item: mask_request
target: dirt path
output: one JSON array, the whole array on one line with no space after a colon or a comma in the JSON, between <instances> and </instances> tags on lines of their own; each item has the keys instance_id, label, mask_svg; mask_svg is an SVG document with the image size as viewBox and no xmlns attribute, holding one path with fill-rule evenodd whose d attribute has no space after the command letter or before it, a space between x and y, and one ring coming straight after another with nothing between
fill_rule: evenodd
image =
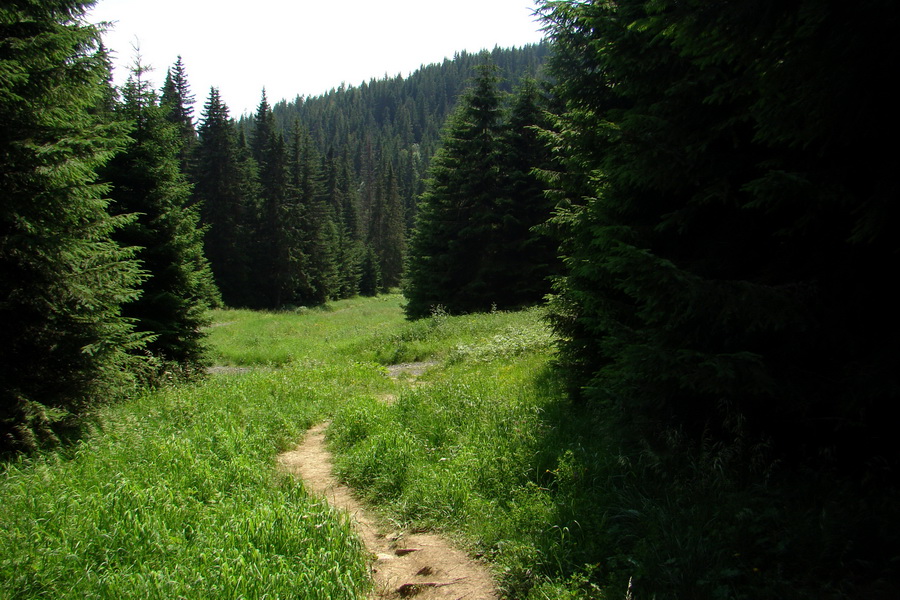
<instances>
[{"instance_id":1,"label":"dirt path","mask_svg":"<svg viewBox=\"0 0 900 600\"><path fill-rule=\"evenodd\" d=\"M300 477L310 492L324 496L333 506L349 512L363 542L373 558L372 567L375 588L371 597L377 599L415 598L419 600L495 600L500 597L487 566L453 547L445 538L435 534L401 531L381 521L354 497L350 488L340 483L332 474L332 458L325 445L325 432L329 423L324 423L311 428L300 445L295 449L279 456L279 463L287 471Z\"/></svg>"}]
</instances>

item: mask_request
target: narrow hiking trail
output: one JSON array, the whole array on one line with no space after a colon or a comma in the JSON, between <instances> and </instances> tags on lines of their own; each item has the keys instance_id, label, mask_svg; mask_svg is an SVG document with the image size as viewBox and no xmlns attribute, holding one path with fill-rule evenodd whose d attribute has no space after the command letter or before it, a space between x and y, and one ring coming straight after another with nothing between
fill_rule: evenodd
<instances>
[{"instance_id":1,"label":"narrow hiking trail","mask_svg":"<svg viewBox=\"0 0 900 600\"><path fill-rule=\"evenodd\" d=\"M351 489L334 477L332 456L326 447L325 435L329 422L324 422L309 429L300 446L278 456L279 465L288 472L302 479L304 484L312 493L323 496L334 506L349 513L356 529L367 550L373 557L371 568L375 584L371 598L382 600L413 597L420 600L495 600L500 597L497 587L486 565L454 547L440 535L423 532L398 530L395 526L380 519L355 498ZM409 376L413 379L431 364L422 363L397 366L389 370L392 377Z\"/></svg>"}]
</instances>

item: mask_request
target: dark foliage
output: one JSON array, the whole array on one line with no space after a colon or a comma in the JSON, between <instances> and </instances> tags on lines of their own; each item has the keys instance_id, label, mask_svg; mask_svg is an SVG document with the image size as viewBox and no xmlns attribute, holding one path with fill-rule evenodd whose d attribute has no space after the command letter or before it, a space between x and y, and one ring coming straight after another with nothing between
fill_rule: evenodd
<instances>
[{"instance_id":1,"label":"dark foliage","mask_svg":"<svg viewBox=\"0 0 900 600\"><path fill-rule=\"evenodd\" d=\"M567 230L569 276L559 284L565 308L559 315L560 330L570 337L573 360L587 364L591 398L612 398L630 413L663 426L670 422L727 440L746 435L773 437L785 451L810 456L826 451L851 465L864 456L898 456L882 425L899 391L893 366L898 358L892 334L898 324L884 275L897 269L898 247L885 226L895 211L896 185L888 174L894 158L874 142L883 137L888 98L869 73L896 63L896 50L884 44L885 36L866 33L861 14L877 14L875 2L865 10L835 8L819 2L788 5L738 3L713 9L697 3L558 4L549 14L559 45L558 92L567 103L558 140L571 170L592 176L557 221ZM607 51L590 51L600 39Z\"/></svg>"},{"instance_id":2,"label":"dark foliage","mask_svg":"<svg viewBox=\"0 0 900 600\"><path fill-rule=\"evenodd\" d=\"M180 55L176 62L167 72L160 99L160 104L164 107L167 119L177 127L179 141L179 160L182 172L188 176L193 172L191 161L197 141L197 134L194 122L194 110L193 105L196 97L191 93L186 71Z\"/></svg>"},{"instance_id":3,"label":"dark foliage","mask_svg":"<svg viewBox=\"0 0 900 600\"><path fill-rule=\"evenodd\" d=\"M488 310L495 300L491 283L484 278L495 266L493 253L497 251L494 233L502 217L498 207L502 191L502 101L494 68L485 66L450 118L440 148L431 166L410 248L409 270L404 292L407 299L406 312L412 317L426 316L439 305L455 313Z\"/></svg>"},{"instance_id":4,"label":"dark foliage","mask_svg":"<svg viewBox=\"0 0 900 600\"><path fill-rule=\"evenodd\" d=\"M104 197L109 188L98 182L96 173L125 140L122 126L101 121L104 99L109 97L104 55L97 53L98 31L81 19L90 2L56 1L50 2L13 1L0 6L0 170L0 187L3 197L0 213L0 321L3 333L0 348L0 450L34 447L56 438L60 426L98 400L122 391L134 362L126 352L141 348L141 342L120 312L121 303L135 299L139 276L130 250L121 248L110 239L115 230L128 224L130 217L110 217Z\"/></svg>"},{"instance_id":5,"label":"dark foliage","mask_svg":"<svg viewBox=\"0 0 900 600\"><path fill-rule=\"evenodd\" d=\"M407 279L404 289L407 300L406 313L413 318L425 316L439 306L453 313L484 311L493 308L513 308L540 301L549 288L548 278L555 263L555 248L537 227L550 218L552 207L533 171L548 167L549 155L537 133L544 120L539 93L534 83L526 83L513 98L509 110L506 96L501 94L494 68L485 65L449 120L439 149L430 167L415 231L411 237Z\"/></svg>"},{"instance_id":6,"label":"dark foliage","mask_svg":"<svg viewBox=\"0 0 900 600\"><path fill-rule=\"evenodd\" d=\"M896 71L899 50L890 40L899 16L895 4L879 1L842 5L815 0L791 3L744 1L722 3L661 1L655 2L544 2L543 11L556 52L552 70L562 111L552 143L561 168L551 175L560 204L553 224L561 234L567 275L557 282L554 323L563 340L563 356L582 399L603 413L597 432L613 441L623 455L618 506L610 506L612 544L634 567L634 594L662 597L868 597L896 588L897 535L872 523L895 517L898 446L892 441L890 415L900 393L896 375L898 314L892 305L890 275L898 270L898 244L887 225L896 219L897 184L890 171L897 154L884 148L895 135L881 74Z\"/></svg>"},{"instance_id":7,"label":"dark foliage","mask_svg":"<svg viewBox=\"0 0 900 600\"><path fill-rule=\"evenodd\" d=\"M137 215L135 219L115 235L122 246L135 247L146 277L141 286L141 296L124 306L124 314L136 321L137 330L150 335L147 350L160 361L160 369L193 370L202 363L204 349L202 327L208 322L207 309L220 301L208 263L203 252L203 230L199 225L198 208L190 204L190 187L180 169L178 158L181 142L177 129L166 117L167 107L160 106L156 95L142 77L143 69L138 63L123 90L123 102L116 113L131 127L129 140L123 151L114 157L103 171L112 184L113 208L120 213Z\"/></svg>"},{"instance_id":8,"label":"dark foliage","mask_svg":"<svg viewBox=\"0 0 900 600\"><path fill-rule=\"evenodd\" d=\"M249 265L248 255L250 228L256 195L255 174L242 159L234 123L216 88L212 88L204 108L193 162L195 166L193 198L200 208L202 221L207 225L204 241L205 254L210 263L216 284L221 293L223 302L230 306L244 306L250 304Z\"/></svg>"}]
</instances>

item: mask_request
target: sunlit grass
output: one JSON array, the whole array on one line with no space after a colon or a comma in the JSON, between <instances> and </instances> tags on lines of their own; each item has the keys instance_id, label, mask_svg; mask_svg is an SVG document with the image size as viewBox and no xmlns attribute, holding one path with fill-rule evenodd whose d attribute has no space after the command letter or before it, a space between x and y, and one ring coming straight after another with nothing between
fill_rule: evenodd
<instances>
[{"instance_id":1,"label":"sunlit grass","mask_svg":"<svg viewBox=\"0 0 900 600\"><path fill-rule=\"evenodd\" d=\"M359 598L370 585L363 552L344 515L306 494L301 484L276 470L275 455L300 440L306 428L321 418L349 394L364 394L383 383L384 374L363 365L305 365L299 368L215 377L206 382L153 393L101 411L92 432L75 447L6 465L0 477L0 598Z\"/></svg>"},{"instance_id":2,"label":"sunlit grass","mask_svg":"<svg viewBox=\"0 0 900 600\"><path fill-rule=\"evenodd\" d=\"M197 383L156 391L100 411L85 438L76 445L0 466L0 598L360 598L371 589L365 555L346 518L276 469L276 455L298 443L310 425L330 418L329 439L340 475L395 522L442 531L489 560L508 598L536 599L623 598L631 581L633 596L726 598L801 597L816 586L818 562L835 563L833 539L842 539L896 510L861 505L830 520L806 517L804 495L746 488L728 464L727 449L680 449L667 455L623 452L604 408L572 404L554 366L554 338L539 309L460 316L441 314L413 322L404 320L399 296L341 301L320 309L273 313L216 310L211 331L214 364L241 367ZM429 368L419 377L391 379L387 364L428 360ZM802 489L837 506L851 493L806 481Z\"/></svg>"},{"instance_id":3,"label":"sunlit grass","mask_svg":"<svg viewBox=\"0 0 900 600\"><path fill-rule=\"evenodd\" d=\"M275 455L297 443L311 424L331 417L330 435L342 475L393 519L444 531L492 559L506 590L513 596L551 597L582 593L587 581L570 585L593 548L599 513L583 507L598 482L585 480L585 463L598 462L586 442L591 424L573 418L552 368L554 340L539 310L458 316L440 314L414 322L405 321L399 295L341 301L319 309L271 313L230 310L213 312L211 364L243 368L210 377L207 381L157 391L101 411L87 436L75 446L5 465L0 480L0 598L354 598L363 596L370 585L360 545L344 516L306 495L301 484L276 471ZM386 364L428 360L433 366L415 381L390 379Z\"/></svg>"},{"instance_id":4,"label":"sunlit grass","mask_svg":"<svg viewBox=\"0 0 900 600\"><path fill-rule=\"evenodd\" d=\"M346 356L348 347L363 347L374 333L404 326L405 321L400 308L402 297L398 295L387 295L375 298L357 298L331 303L323 307L276 312L237 310L217 310L212 312L213 322L208 331L211 350L210 361L216 365L245 366L281 366L293 361L308 360L323 360Z\"/></svg>"},{"instance_id":5,"label":"sunlit grass","mask_svg":"<svg viewBox=\"0 0 900 600\"><path fill-rule=\"evenodd\" d=\"M363 352L380 363L438 359L440 366L431 369L414 384L401 389L395 402L388 404L372 401L348 403L338 408L329 432L340 475L399 522L446 531L474 550L491 558L505 590L514 597L582 597L596 592L581 571L595 544L603 514L580 510L602 481L587 479L584 461L597 459L596 446L590 444L591 419L572 419L571 408L553 367L554 339L539 309L460 316L437 315L377 334Z\"/></svg>"}]
</instances>

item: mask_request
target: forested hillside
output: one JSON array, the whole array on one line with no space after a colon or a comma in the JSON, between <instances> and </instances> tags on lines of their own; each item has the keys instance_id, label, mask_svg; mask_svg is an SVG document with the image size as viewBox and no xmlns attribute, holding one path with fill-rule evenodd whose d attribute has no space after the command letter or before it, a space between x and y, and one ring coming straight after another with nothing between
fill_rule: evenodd
<instances>
[{"instance_id":1,"label":"forested hillside","mask_svg":"<svg viewBox=\"0 0 900 600\"><path fill-rule=\"evenodd\" d=\"M349 157L363 190L374 190L376 173L381 163L391 162L397 174L399 189L408 224L412 224L415 200L423 188L422 179L440 142L441 130L464 89L470 84L477 66L489 62L500 69L500 90L511 93L515 83L523 77L540 77L550 48L548 43L521 48L495 49L489 53L460 52L438 64L425 65L407 77L397 76L371 80L356 86L342 86L320 96L278 101L272 107L276 124L282 131L290 131L296 119L307 130L319 154L336 151ZM246 134L250 134L251 119L243 118L240 122Z\"/></svg>"},{"instance_id":2,"label":"forested hillside","mask_svg":"<svg viewBox=\"0 0 900 600\"><path fill-rule=\"evenodd\" d=\"M200 121L200 147L193 175L207 211L208 245L213 248L212 266L227 304L271 308L287 305L309 305L360 293L371 294L400 285L405 260L406 240L414 224L417 205L432 156L439 145L441 130L459 97L475 75L475 66L490 63L499 69L504 94L524 77L538 77L550 47L543 44L517 49L498 49L478 54L461 53L441 63L425 66L406 78L397 76L332 90L322 96L270 103L264 92L257 112L238 121L239 140L231 142L230 158L211 156L208 122L222 118L223 106L217 92L209 99ZM206 192L223 184L209 174L222 168L223 161L234 163L234 173L241 172L228 191ZM243 158L238 157L245 144L250 152ZM219 199L230 197L226 206Z\"/></svg>"},{"instance_id":3,"label":"forested hillside","mask_svg":"<svg viewBox=\"0 0 900 600\"><path fill-rule=\"evenodd\" d=\"M85 19L92 2L61 0L47 4L24 0L3 6L0 93L5 127L0 149L5 194L0 262L3 275L2 315L9 332L2 365L3 399L0 408L3 447L35 447L56 439L65 424L72 425L97 394L115 396L137 387L196 372L204 360L203 327L208 307L220 304L270 309L321 303L362 293L372 295L400 284L405 266L407 237L415 219L416 201L448 115L480 64L496 64L508 90L524 76L537 76L549 49L544 45L457 56L411 74L336 89L321 96L269 103L264 91L256 113L237 122L215 88L205 92L202 112L196 116L188 66L179 60L168 69L162 90L154 90L137 55L128 80L119 90L112 86L111 65L100 28Z\"/></svg>"}]
</instances>

